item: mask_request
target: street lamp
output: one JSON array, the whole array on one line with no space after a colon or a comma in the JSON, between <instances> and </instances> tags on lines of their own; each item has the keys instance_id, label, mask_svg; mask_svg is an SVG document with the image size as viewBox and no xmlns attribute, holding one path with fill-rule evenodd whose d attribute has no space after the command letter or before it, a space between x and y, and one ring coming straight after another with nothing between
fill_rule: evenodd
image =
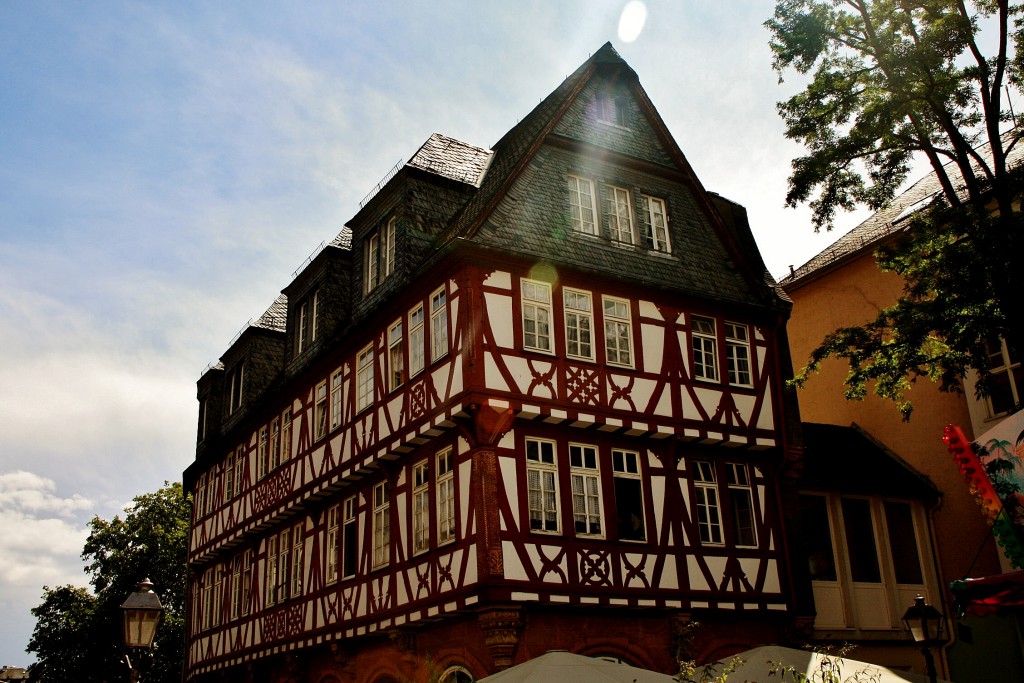
<instances>
[{"instance_id":1,"label":"street lamp","mask_svg":"<svg viewBox=\"0 0 1024 683\"><path fill-rule=\"evenodd\" d=\"M152 590L153 585L148 578L138 584L138 590L130 594L121 607L123 611L124 625L124 644L130 648L152 648L157 626L159 622L163 611L163 607L158 597ZM125 660L130 670L132 683L137 682L139 677L137 669L133 668L129 659L126 654Z\"/></svg>"},{"instance_id":2,"label":"street lamp","mask_svg":"<svg viewBox=\"0 0 1024 683\"><path fill-rule=\"evenodd\" d=\"M930 647L940 645L943 641L944 618L942 613L929 604L925 603L925 598L918 594L914 600L914 605L909 608L901 619L916 643L920 644L922 653L925 659L927 673L930 683L937 683L937 675L933 658Z\"/></svg>"}]
</instances>

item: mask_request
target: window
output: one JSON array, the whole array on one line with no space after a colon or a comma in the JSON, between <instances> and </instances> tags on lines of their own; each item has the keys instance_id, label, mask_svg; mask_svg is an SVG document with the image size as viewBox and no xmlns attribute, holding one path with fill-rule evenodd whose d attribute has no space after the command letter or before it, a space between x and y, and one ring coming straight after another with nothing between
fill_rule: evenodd
<instances>
[{"instance_id":1,"label":"window","mask_svg":"<svg viewBox=\"0 0 1024 683\"><path fill-rule=\"evenodd\" d=\"M324 438L327 432L328 416L329 412L327 380L317 383L315 390L314 419L314 440L318 440Z\"/></svg>"},{"instance_id":2,"label":"window","mask_svg":"<svg viewBox=\"0 0 1024 683\"><path fill-rule=\"evenodd\" d=\"M252 585L253 552L250 548L243 553L242 568L242 582L241 597L242 601L241 608L241 612L243 616L249 614Z\"/></svg>"},{"instance_id":3,"label":"window","mask_svg":"<svg viewBox=\"0 0 1024 683\"><path fill-rule=\"evenodd\" d=\"M439 683L474 683L474 679L467 669L461 666L453 666L446 669L439 678Z\"/></svg>"},{"instance_id":4,"label":"window","mask_svg":"<svg viewBox=\"0 0 1024 683\"><path fill-rule=\"evenodd\" d=\"M717 350L715 323L713 319L699 316L693 316L691 321L692 325L692 344L694 359L694 378L718 381L718 371L716 358Z\"/></svg>"},{"instance_id":5,"label":"window","mask_svg":"<svg viewBox=\"0 0 1024 683\"><path fill-rule=\"evenodd\" d=\"M720 516L719 501L714 468L710 462L693 462L693 473L695 496L697 507L697 519L700 538L703 543L718 545L723 543Z\"/></svg>"},{"instance_id":6,"label":"window","mask_svg":"<svg viewBox=\"0 0 1024 683\"><path fill-rule=\"evenodd\" d=\"M257 452L258 479L265 477L269 471L268 446L268 432L266 426L261 426L258 431Z\"/></svg>"},{"instance_id":7,"label":"window","mask_svg":"<svg viewBox=\"0 0 1024 683\"><path fill-rule=\"evenodd\" d=\"M267 540L265 574L265 580L264 584L265 592L265 604L269 607L277 603L278 595L278 535L272 535Z\"/></svg>"},{"instance_id":8,"label":"window","mask_svg":"<svg viewBox=\"0 0 1024 683\"><path fill-rule=\"evenodd\" d=\"M294 526L292 532L292 543L289 584L289 596L293 598L301 595L303 590L304 552L304 526L301 522Z\"/></svg>"},{"instance_id":9,"label":"window","mask_svg":"<svg viewBox=\"0 0 1024 683\"><path fill-rule=\"evenodd\" d=\"M332 431L340 426L342 421L342 400L343 390L342 371L339 369L332 374L331 381L331 396L330 401L331 407L330 411L331 413L330 424Z\"/></svg>"},{"instance_id":10,"label":"window","mask_svg":"<svg viewBox=\"0 0 1024 683\"><path fill-rule=\"evenodd\" d=\"M295 351L296 355L303 353L316 338L318 330L319 296L320 291L316 290L301 301L296 310Z\"/></svg>"},{"instance_id":11,"label":"window","mask_svg":"<svg viewBox=\"0 0 1024 683\"><path fill-rule=\"evenodd\" d=\"M612 463L618 536L622 540L645 541L645 518L643 506L642 483L639 466L639 455L635 452L612 449Z\"/></svg>"},{"instance_id":12,"label":"window","mask_svg":"<svg viewBox=\"0 0 1024 683\"><path fill-rule=\"evenodd\" d=\"M632 366L630 309L628 301L608 297L603 299L605 339L606 363L627 366Z\"/></svg>"},{"instance_id":13,"label":"window","mask_svg":"<svg viewBox=\"0 0 1024 683\"><path fill-rule=\"evenodd\" d=\"M996 416L1011 412L1021 405L1024 394L1024 366L1010 357L1009 349L1004 340L991 340L986 343L989 370L991 374L990 386L987 398L990 415Z\"/></svg>"},{"instance_id":14,"label":"window","mask_svg":"<svg viewBox=\"0 0 1024 683\"><path fill-rule=\"evenodd\" d=\"M276 417L270 422L269 449L269 465L268 470L278 467L281 463L281 439L280 418Z\"/></svg>"},{"instance_id":15,"label":"window","mask_svg":"<svg viewBox=\"0 0 1024 683\"><path fill-rule=\"evenodd\" d=\"M366 242L365 257L365 291L370 292L394 272L396 256L396 219L392 218L379 230L368 236Z\"/></svg>"},{"instance_id":16,"label":"window","mask_svg":"<svg viewBox=\"0 0 1024 683\"><path fill-rule=\"evenodd\" d=\"M244 364L240 362L231 370L228 377L229 399L228 414L230 415L239 409L243 396Z\"/></svg>"},{"instance_id":17,"label":"window","mask_svg":"<svg viewBox=\"0 0 1024 683\"><path fill-rule=\"evenodd\" d=\"M429 546L430 517L428 463L424 461L413 466L413 552L418 553L427 550Z\"/></svg>"},{"instance_id":18,"label":"window","mask_svg":"<svg viewBox=\"0 0 1024 683\"><path fill-rule=\"evenodd\" d=\"M750 346L748 338L747 326L736 323L724 322L726 344L728 373L730 385L751 386L750 353Z\"/></svg>"},{"instance_id":19,"label":"window","mask_svg":"<svg viewBox=\"0 0 1024 683\"><path fill-rule=\"evenodd\" d=\"M292 452L292 409L288 408L282 413L281 422L281 443L280 447L281 457L281 462L285 462L291 458Z\"/></svg>"},{"instance_id":20,"label":"window","mask_svg":"<svg viewBox=\"0 0 1024 683\"><path fill-rule=\"evenodd\" d=\"M926 517L921 503L886 499L876 496L863 497L805 493L800 495L800 511L808 553L809 570L818 611L815 628L868 628L896 630L900 626L897 620L914 594L926 595L935 589L928 584L924 569L928 566L927 545L921 543Z\"/></svg>"},{"instance_id":21,"label":"window","mask_svg":"<svg viewBox=\"0 0 1024 683\"><path fill-rule=\"evenodd\" d=\"M409 372L410 376L414 376L424 369L425 361L424 316L423 305L418 305L411 310L409 314Z\"/></svg>"},{"instance_id":22,"label":"window","mask_svg":"<svg viewBox=\"0 0 1024 683\"><path fill-rule=\"evenodd\" d=\"M602 532L600 490L600 479L597 458L597 449L592 446L569 444L570 460L570 473L575 531L580 535L600 536Z\"/></svg>"},{"instance_id":23,"label":"window","mask_svg":"<svg viewBox=\"0 0 1024 683\"><path fill-rule=\"evenodd\" d=\"M212 470L209 475L206 490L206 495L205 510L208 515L213 512L215 508L216 498L216 481Z\"/></svg>"},{"instance_id":24,"label":"window","mask_svg":"<svg viewBox=\"0 0 1024 683\"><path fill-rule=\"evenodd\" d=\"M528 486L528 499L530 527L534 531L559 532L558 522L557 487L556 477L557 473L554 453L555 443L550 441L528 438L526 442L526 467Z\"/></svg>"},{"instance_id":25,"label":"window","mask_svg":"<svg viewBox=\"0 0 1024 683\"><path fill-rule=\"evenodd\" d=\"M446 290L442 288L431 295L431 329L432 349L431 360L435 361L448 353L448 315Z\"/></svg>"},{"instance_id":26,"label":"window","mask_svg":"<svg viewBox=\"0 0 1024 683\"><path fill-rule=\"evenodd\" d=\"M291 529L286 529L280 533L278 547L278 557L277 568L278 572L276 577L277 589L277 594L276 598L279 603L288 598L288 589L290 585L289 579L292 571L291 561L292 557L291 534Z\"/></svg>"},{"instance_id":27,"label":"window","mask_svg":"<svg viewBox=\"0 0 1024 683\"><path fill-rule=\"evenodd\" d=\"M373 403L374 395L374 369L373 364L374 360L373 347L370 345L360 351L357 357L357 411L361 411L368 407Z\"/></svg>"},{"instance_id":28,"label":"window","mask_svg":"<svg viewBox=\"0 0 1024 683\"><path fill-rule=\"evenodd\" d=\"M201 519L206 514L206 500L207 474L200 475L196 488L196 491L194 501L194 505L196 512L196 520Z\"/></svg>"},{"instance_id":29,"label":"window","mask_svg":"<svg viewBox=\"0 0 1024 683\"><path fill-rule=\"evenodd\" d=\"M552 351L550 330L551 310L551 289L549 284L527 280L521 280L521 289L524 348L548 352Z\"/></svg>"},{"instance_id":30,"label":"window","mask_svg":"<svg viewBox=\"0 0 1024 683\"><path fill-rule=\"evenodd\" d=\"M352 496L343 501L342 508L343 515L342 540L342 578L355 576L358 565L358 530L356 524L356 497Z\"/></svg>"},{"instance_id":31,"label":"window","mask_svg":"<svg viewBox=\"0 0 1024 683\"><path fill-rule=\"evenodd\" d=\"M200 443L204 441L206 437L208 419L209 401L208 397L204 397L199 400L199 413L197 433L198 435L197 441Z\"/></svg>"},{"instance_id":32,"label":"window","mask_svg":"<svg viewBox=\"0 0 1024 683\"><path fill-rule=\"evenodd\" d=\"M404 370L404 358L402 321L398 320L388 329L388 388L391 392L403 384L405 379Z\"/></svg>"},{"instance_id":33,"label":"window","mask_svg":"<svg viewBox=\"0 0 1024 683\"><path fill-rule=\"evenodd\" d=\"M728 463L726 467L726 477L736 546L753 547L757 545L752 492L746 464Z\"/></svg>"},{"instance_id":34,"label":"window","mask_svg":"<svg viewBox=\"0 0 1024 683\"><path fill-rule=\"evenodd\" d=\"M593 184L590 180L570 175L568 179L572 229L577 232L593 235L598 234L594 205L594 191Z\"/></svg>"},{"instance_id":35,"label":"window","mask_svg":"<svg viewBox=\"0 0 1024 683\"><path fill-rule=\"evenodd\" d=\"M373 516L372 521L373 529L373 568L379 568L389 563L390 535L390 528L389 509L390 505L388 484L382 481L373 487Z\"/></svg>"},{"instance_id":36,"label":"window","mask_svg":"<svg viewBox=\"0 0 1024 683\"><path fill-rule=\"evenodd\" d=\"M605 207L605 217L608 225L612 241L631 244L634 242L633 213L630 191L624 188L609 186L605 189L608 194Z\"/></svg>"},{"instance_id":37,"label":"window","mask_svg":"<svg viewBox=\"0 0 1024 683\"><path fill-rule=\"evenodd\" d=\"M563 300L565 320L566 354L571 357L589 360L593 360L593 348L592 344L593 324L592 302L590 293L566 288L563 292Z\"/></svg>"},{"instance_id":38,"label":"window","mask_svg":"<svg viewBox=\"0 0 1024 683\"><path fill-rule=\"evenodd\" d=\"M602 122L623 126L627 126L628 99L618 96L611 92L603 91L598 91L596 98L597 119Z\"/></svg>"},{"instance_id":39,"label":"window","mask_svg":"<svg viewBox=\"0 0 1024 683\"><path fill-rule=\"evenodd\" d=\"M328 509L327 514L326 547L326 556L325 579L328 584L336 582L338 578L339 540L339 525L340 505L334 505Z\"/></svg>"},{"instance_id":40,"label":"window","mask_svg":"<svg viewBox=\"0 0 1024 683\"><path fill-rule=\"evenodd\" d=\"M220 624L220 617L222 569L220 565L216 565L205 572L203 576L202 629L208 629Z\"/></svg>"},{"instance_id":41,"label":"window","mask_svg":"<svg viewBox=\"0 0 1024 683\"><path fill-rule=\"evenodd\" d=\"M230 593L230 601L229 618L232 620L238 619L241 614L242 598L243 594L242 587L243 559L243 555L236 555L231 562L232 569Z\"/></svg>"},{"instance_id":42,"label":"window","mask_svg":"<svg viewBox=\"0 0 1024 683\"><path fill-rule=\"evenodd\" d=\"M646 245L653 250L666 253L671 251L668 234L666 205L664 200L648 195L641 195L643 207L644 231L644 240Z\"/></svg>"},{"instance_id":43,"label":"window","mask_svg":"<svg viewBox=\"0 0 1024 683\"><path fill-rule=\"evenodd\" d=\"M235 496L235 483L234 451L228 453L224 466L225 482L225 490L224 495L227 502Z\"/></svg>"},{"instance_id":44,"label":"window","mask_svg":"<svg viewBox=\"0 0 1024 683\"><path fill-rule=\"evenodd\" d=\"M239 446L236 451L234 466L235 466L235 473L234 477L235 483L235 495L240 495L241 491L243 490L246 464L246 460L243 446Z\"/></svg>"},{"instance_id":45,"label":"window","mask_svg":"<svg viewBox=\"0 0 1024 683\"><path fill-rule=\"evenodd\" d=\"M455 510L454 473L452 457L452 448L448 447L436 453L436 485L438 528L438 544L446 543L455 539Z\"/></svg>"}]
</instances>

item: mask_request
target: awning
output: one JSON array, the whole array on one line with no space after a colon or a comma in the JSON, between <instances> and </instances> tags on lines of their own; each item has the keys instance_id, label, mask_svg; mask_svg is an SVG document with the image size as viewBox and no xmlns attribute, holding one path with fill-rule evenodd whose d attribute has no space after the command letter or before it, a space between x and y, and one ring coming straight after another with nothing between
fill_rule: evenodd
<instances>
[{"instance_id":1,"label":"awning","mask_svg":"<svg viewBox=\"0 0 1024 683\"><path fill-rule=\"evenodd\" d=\"M777 669L775 674L770 674L775 664L780 664L793 673L805 675L808 681L830 680L853 681L871 681L875 683L927 683L928 679L925 675L893 670L885 667L853 659L772 645L747 650L736 655L742 662L727 679L731 681L754 681L769 683L774 680L803 680L790 673L784 679ZM721 673L732 658L718 662L717 673ZM836 674L834 680L828 672Z\"/></svg>"},{"instance_id":2,"label":"awning","mask_svg":"<svg viewBox=\"0 0 1024 683\"><path fill-rule=\"evenodd\" d=\"M615 662L570 653L566 651L550 651L545 654L482 679L477 683L569 683L580 681L599 683L675 683L676 679L668 675Z\"/></svg>"},{"instance_id":3,"label":"awning","mask_svg":"<svg viewBox=\"0 0 1024 683\"><path fill-rule=\"evenodd\" d=\"M950 587L956 601L959 612L978 616L994 614L1020 613L1024 605L1024 570L975 579L966 579L952 582Z\"/></svg>"}]
</instances>

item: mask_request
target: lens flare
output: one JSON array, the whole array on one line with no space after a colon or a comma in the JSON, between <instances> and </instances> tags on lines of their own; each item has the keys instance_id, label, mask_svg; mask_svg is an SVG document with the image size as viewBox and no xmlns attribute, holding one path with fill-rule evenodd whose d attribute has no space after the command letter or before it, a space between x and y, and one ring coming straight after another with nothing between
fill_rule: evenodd
<instances>
[{"instance_id":1,"label":"lens flare","mask_svg":"<svg viewBox=\"0 0 1024 683\"><path fill-rule=\"evenodd\" d=\"M639 36L643 29L647 18L647 9L645 3L639 0L630 0L625 6L620 17L618 28L618 35L620 40L626 43L633 42Z\"/></svg>"}]
</instances>

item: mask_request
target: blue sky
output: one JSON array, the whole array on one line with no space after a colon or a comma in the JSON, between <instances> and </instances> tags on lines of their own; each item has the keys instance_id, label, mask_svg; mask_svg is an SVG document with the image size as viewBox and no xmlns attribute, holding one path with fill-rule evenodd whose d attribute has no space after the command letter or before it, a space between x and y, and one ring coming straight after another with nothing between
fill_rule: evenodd
<instances>
[{"instance_id":1,"label":"blue sky","mask_svg":"<svg viewBox=\"0 0 1024 683\"><path fill-rule=\"evenodd\" d=\"M808 211L782 208L790 161L801 149L785 138L774 104L797 90L799 82L777 83L763 26L774 6L770 0L648 2L644 30L630 43L616 35L625 1L429 2L56 2L4 2L0 17L0 424L0 665L23 665L43 585L87 584L79 555L91 516L111 517L138 495L180 478L195 452L195 380L246 323L266 309L306 257L356 213L358 203L397 162L407 160L434 131L480 146L489 146L609 39L634 70L706 188L744 204L769 269L778 276L826 247L839 234L813 235Z\"/></svg>"}]
</instances>

